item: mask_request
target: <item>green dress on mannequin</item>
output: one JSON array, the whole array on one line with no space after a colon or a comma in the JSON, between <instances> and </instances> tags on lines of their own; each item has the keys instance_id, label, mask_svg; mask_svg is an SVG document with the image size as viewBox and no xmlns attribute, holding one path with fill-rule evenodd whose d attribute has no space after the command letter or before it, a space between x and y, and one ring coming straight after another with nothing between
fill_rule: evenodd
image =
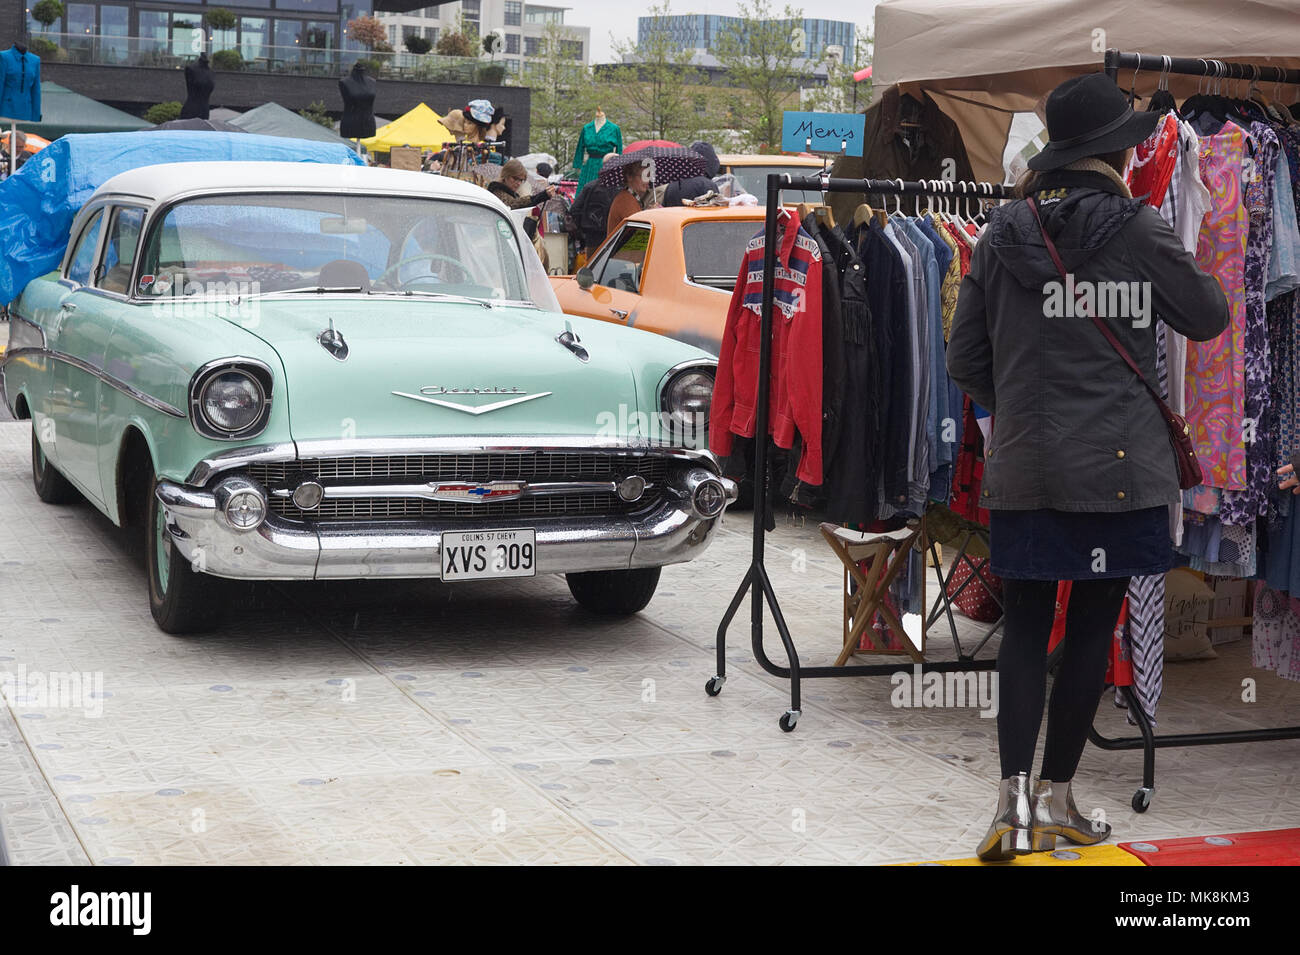
<instances>
[{"instance_id":1,"label":"green dress on mannequin","mask_svg":"<svg viewBox=\"0 0 1300 955\"><path fill-rule=\"evenodd\" d=\"M623 143L620 127L607 120L603 110L597 109L594 120L583 127L575 152L572 165L579 170L578 191L599 175L604 156L610 153L622 153Z\"/></svg>"}]
</instances>

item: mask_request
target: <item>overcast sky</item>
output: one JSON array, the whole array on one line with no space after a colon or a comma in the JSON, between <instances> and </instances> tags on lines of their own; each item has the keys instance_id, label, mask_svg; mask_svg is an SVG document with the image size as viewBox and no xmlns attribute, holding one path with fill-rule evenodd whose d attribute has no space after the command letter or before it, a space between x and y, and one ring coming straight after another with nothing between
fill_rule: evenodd
<instances>
[{"instance_id":1,"label":"overcast sky","mask_svg":"<svg viewBox=\"0 0 1300 955\"><path fill-rule=\"evenodd\" d=\"M647 4L629 3L624 0L558 0L556 4L571 8L566 17L567 23L591 27L591 61L595 64L611 60L611 32L616 40L635 39L638 17L644 14ZM791 8L801 9L806 17L851 21L860 27L869 27L877 0L859 0L849 3L839 0L804 0L790 3ZM669 13L676 14L702 13L706 14L735 15L740 4L735 0L672 0ZM784 0L769 0L768 6L780 14L786 5Z\"/></svg>"}]
</instances>

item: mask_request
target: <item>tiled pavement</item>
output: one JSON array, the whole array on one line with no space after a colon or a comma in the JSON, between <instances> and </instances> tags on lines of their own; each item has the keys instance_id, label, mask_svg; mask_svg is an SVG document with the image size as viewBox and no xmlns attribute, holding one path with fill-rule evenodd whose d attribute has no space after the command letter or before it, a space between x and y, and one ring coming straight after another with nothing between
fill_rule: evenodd
<instances>
[{"instance_id":1,"label":"tiled pavement","mask_svg":"<svg viewBox=\"0 0 1300 955\"><path fill-rule=\"evenodd\" d=\"M748 562L748 514L733 515L703 559L666 570L657 597L641 616L612 623L579 611L559 578L443 586L436 581L252 587L222 632L193 639L162 635L149 617L142 571L115 528L88 506L41 506L30 488L27 423L0 423L0 670L102 673L102 694L79 707L52 708L17 702L0 713L0 815L17 862L102 864L558 862L625 864L754 863L888 863L970 856L993 811L997 773L995 724L972 709L895 709L887 678L809 681L796 732L783 734L775 723L788 704L788 686L752 662L745 606L728 644L729 678L719 698L706 697L717 623ZM1119 842L1299 825L1300 741L1159 751L1155 803L1143 816L1128 806L1140 774L1140 754L1087 749L1076 785L1084 808L1103 808ZM1169 666L1159 730L1174 732L1300 723L1300 687L1250 667L1248 642L1222 647L1219 660ZM806 664L829 663L838 639L840 573L814 526L783 522L770 538L769 569ZM1103 733L1128 735L1124 718L1105 701L1099 719ZM1240 703L1241 680L1258 680L1258 703Z\"/></svg>"}]
</instances>

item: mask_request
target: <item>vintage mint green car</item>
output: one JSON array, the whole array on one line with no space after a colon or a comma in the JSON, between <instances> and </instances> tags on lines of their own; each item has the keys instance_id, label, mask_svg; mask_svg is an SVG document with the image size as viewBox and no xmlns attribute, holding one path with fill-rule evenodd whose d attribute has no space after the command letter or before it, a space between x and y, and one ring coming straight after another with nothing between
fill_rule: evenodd
<instances>
[{"instance_id":1,"label":"vintage mint green car","mask_svg":"<svg viewBox=\"0 0 1300 955\"><path fill-rule=\"evenodd\" d=\"M38 497L59 504L80 493L118 525L138 528L145 542L150 608L163 631L185 632L214 626L222 609L225 580L433 577L449 582L560 573L579 604L603 613L635 613L649 602L665 564L689 560L704 550L736 488L720 476L703 431L716 363L707 353L664 337L561 314L535 252L502 203L477 186L427 174L315 164L241 162L164 164L123 173L104 183L76 217L61 269L31 282L13 306L9 347L0 370L10 411L32 421L32 471Z\"/></svg>"}]
</instances>

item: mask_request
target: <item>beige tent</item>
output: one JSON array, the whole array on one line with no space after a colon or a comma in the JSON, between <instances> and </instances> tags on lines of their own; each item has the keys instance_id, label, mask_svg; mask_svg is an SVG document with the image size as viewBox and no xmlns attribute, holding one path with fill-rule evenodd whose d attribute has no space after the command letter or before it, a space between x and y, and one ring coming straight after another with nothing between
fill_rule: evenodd
<instances>
[{"instance_id":1,"label":"beige tent","mask_svg":"<svg viewBox=\"0 0 1300 955\"><path fill-rule=\"evenodd\" d=\"M873 81L878 91L898 83L904 92L927 91L960 128L976 177L1001 182L1003 155L1012 112L1036 111L1048 92L1067 77L1101 69L1106 49L1300 68L1300 17L1295 0L1144 0L885 0L876 7ZM1171 76L1169 86L1179 99L1195 91L1197 77ZM1159 75L1145 71L1136 76L1136 90L1144 96L1154 90ZM1288 104L1300 99L1300 87L1282 87L1281 100ZM1132 72L1117 79L1124 90L1135 84ZM1260 86L1271 95L1271 84Z\"/></svg>"}]
</instances>

